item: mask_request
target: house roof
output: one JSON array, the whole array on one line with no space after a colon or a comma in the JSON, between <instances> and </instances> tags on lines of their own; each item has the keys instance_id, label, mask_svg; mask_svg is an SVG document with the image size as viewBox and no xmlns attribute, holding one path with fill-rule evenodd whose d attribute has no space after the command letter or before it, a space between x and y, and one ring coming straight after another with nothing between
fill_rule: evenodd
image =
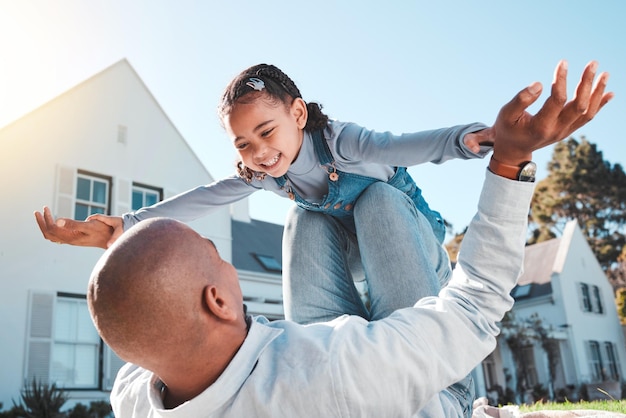
<instances>
[{"instance_id":1,"label":"house roof","mask_svg":"<svg viewBox=\"0 0 626 418\"><path fill-rule=\"evenodd\" d=\"M233 264L237 270L243 270L264 273L281 274L282 262L282 242L283 226L258 220L253 220L246 222L232 220L232 234L233 250L232 252ZM278 263L272 268L272 260Z\"/></svg>"},{"instance_id":2,"label":"house roof","mask_svg":"<svg viewBox=\"0 0 626 418\"><path fill-rule=\"evenodd\" d=\"M559 237L551 240L528 246L525 248L524 269L522 276L519 278L517 286L512 290L511 294L515 300L525 300L547 295L552 293L551 279L552 275L555 270L555 261L562 241Z\"/></svg>"},{"instance_id":3,"label":"house roof","mask_svg":"<svg viewBox=\"0 0 626 418\"><path fill-rule=\"evenodd\" d=\"M568 221L561 237L528 246L525 248L524 269L517 285L511 293L516 300L521 299L529 299L550 294L552 291L551 281L554 273L558 273L562 271L564 262L571 243L574 230L578 227L576 221Z\"/></svg>"},{"instance_id":4,"label":"house roof","mask_svg":"<svg viewBox=\"0 0 626 418\"><path fill-rule=\"evenodd\" d=\"M524 269L523 273L518 281L518 285L524 285L533 283L538 284L545 284L551 281L552 274L555 270L555 263L557 255L561 242L561 238L558 238L528 246L525 248Z\"/></svg>"}]
</instances>

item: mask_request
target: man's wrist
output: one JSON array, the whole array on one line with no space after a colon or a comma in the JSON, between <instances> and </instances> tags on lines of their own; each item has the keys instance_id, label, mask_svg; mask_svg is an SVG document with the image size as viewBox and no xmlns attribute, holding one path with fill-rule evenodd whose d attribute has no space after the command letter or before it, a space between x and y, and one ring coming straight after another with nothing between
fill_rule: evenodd
<instances>
[{"instance_id":1,"label":"man's wrist","mask_svg":"<svg viewBox=\"0 0 626 418\"><path fill-rule=\"evenodd\" d=\"M530 160L521 162L519 165L504 164L492 156L489 163L489 170L494 174L513 180L529 182L535 182L536 164Z\"/></svg>"}]
</instances>

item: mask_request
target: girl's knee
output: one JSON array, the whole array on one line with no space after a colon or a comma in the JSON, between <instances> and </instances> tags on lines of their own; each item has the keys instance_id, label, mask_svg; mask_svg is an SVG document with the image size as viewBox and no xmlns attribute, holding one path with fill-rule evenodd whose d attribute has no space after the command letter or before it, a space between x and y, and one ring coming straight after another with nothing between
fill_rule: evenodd
<instances>
[{"instance_id":1,"label":"girl's knee","mask_svg":"<svg viewBox=\"0 0 626 418\"><path fill-rule=\"evenodd\" d=\"M376 182L365 189L357 201L354 209L355 217L371 214L385 215L385 213L390 214L397 211L415 211L415 206L411 199L403 192L392 186L384 182Z\"/></svg>"}]
</instances>

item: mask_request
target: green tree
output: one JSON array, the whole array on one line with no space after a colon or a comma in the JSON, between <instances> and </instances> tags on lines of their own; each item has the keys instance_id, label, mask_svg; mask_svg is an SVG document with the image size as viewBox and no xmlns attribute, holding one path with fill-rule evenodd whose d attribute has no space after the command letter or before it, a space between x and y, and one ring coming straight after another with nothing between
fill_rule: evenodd
<instances>
[{"instance_id":1,"label":"green tree","mask_svg":"<svg viewBox=\"0 0 626 418\"><path fill-rule=\"evenodd\" d=\"M549 175L538 183L531 207L531 226L532 236L529 243L537 243L560 235L566 222L570 220L577 221L596 257L609 278L615 277L614 270L619 267L617 261L626 241L624 232L626 221L626 176L621 165L611 163L603 159L603 155L596 146L582 137L580 142L573 138L560 142L555 145L551 161L548 164ZM614 287L620 287L625 284L614 283Z\"/></svg>"}]
</instances>

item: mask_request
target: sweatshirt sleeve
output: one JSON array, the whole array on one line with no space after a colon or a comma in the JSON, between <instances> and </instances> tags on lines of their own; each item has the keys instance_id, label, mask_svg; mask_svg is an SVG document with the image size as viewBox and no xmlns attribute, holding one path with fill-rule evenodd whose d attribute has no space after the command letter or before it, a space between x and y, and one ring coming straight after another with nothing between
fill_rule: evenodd
<instances>
[{"instance_id":1,"label":"sweatshirt sleeve","mask_svg":"<svg viewBox=\"0 0 626 418\"><path fill-rule=\"evenodd\" d=\"M383 320L368 323L364 321L353 321L343 316L342 333L335 333L332 348L339 352L332 373L334 382L344 393L340 408L357 416L359 412L381 405L389 416L411 416L442 390L463 378L494 349L499 331L497 323L512 306L513 301L509 294L522 271L528 209L535 184L508 180L487 171L478 210L462 243L458 263L451 280L438 296L421 299L413 307L399 310Z\"/></svg>"},{"instance_id":2,"label":"sweatshirt sleeve","mask_svg":"<svg viewBox=\"0 0 626 418\"><path fill-rule=\"evenodd\" d=\"M482 130L488 126L480 123L476 123L432 130L396 135L389 132L377 132L349 122L344 126L337 139L337 146L339 157L345 161L361 161L407 167L428 162L439 164L451 159L461 159L482 158L493 148L489 146L481 146L481 150L477 153L470 151L462 140L466 134Z\"/></svg>"},{"instance_id":3,"label":"sweatshirt sleeve","mask_svg":"<svg viewBox=\"0 0 626 418\"><path fill-rule=\"evenodd\" d=\"M122 215L125 230L145 219L156 217L168 217L184 222L188 222L204 216L221 207L239 201L260 189L237 176L233 175L206 185L200 186L169 198L151 206L142 208Z\"/></svg>"}]
</instances>

